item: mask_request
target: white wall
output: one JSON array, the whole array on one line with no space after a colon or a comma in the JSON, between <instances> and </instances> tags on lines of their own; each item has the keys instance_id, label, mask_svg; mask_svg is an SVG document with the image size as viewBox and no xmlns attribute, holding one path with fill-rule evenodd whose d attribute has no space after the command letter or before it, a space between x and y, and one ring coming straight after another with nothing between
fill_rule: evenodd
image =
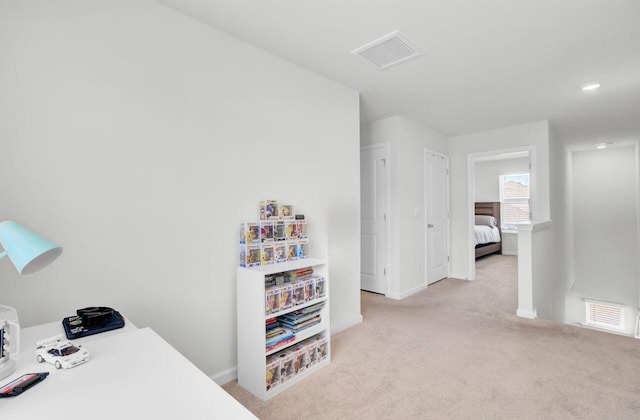
<instances>
[{"instance_id":1,"label":"white wall","mask_svg":"<svg viewBox=\"0 0 640 420\"><path fill-rule=\"evenodd\" d=\"M512 159L505 159L485 161L476 161L474 164L475 175L474 173L474 192L475 201L480 202L491 202L500 201L500 186L499 177L502 175L525 173L529 172L529 158L514 158Z\"/></svg>"},{"instance_id":2,"label":"white wall","mask_svg":"<svg viewBox=\"0 0 640 420\"><path fill-rule=\"evenodd\" d=\"M623 147L612 147L602 150L574 150L571 154L571 172L572 194L571 211L572 215L573 273L572 289L567 301L567 323L584 323L584 297L627 305L626 329L629 334L633 332L638 301L640 273L638 269L639 242L638 209L638 161L636 145L628 145Z\"/></svg>"},{"instance_id":3,"label":"white wall","mask_svg":"<svg viewBox=\"0 0 640 420\"><path fill-rule=\"evenodd\" d=\"M448 140L451 160L451 224L452 228L451 237L451 276L470 280L472 276L470 261L473 261L473 244L470 238L471 227L470 222L471 204L469 199L468 178L468 160L470 154L480 154L485 152L516 149L520 147L533 147L535 151L535 164L534 169L537 175L536 183L532 183L533 194L538 198L532 202L534 217L540 220L548 220L550 215L549 188L549 131L548 122L544 121L452 137Z\"/></svg>"},{"instance_id":4,"label":"white wall","mask_svg":"<svg viewBox=\"0 0 640 420\"><path fill-rule=\"evenodd\" d=\"M385 143L390 144L390 169L391 173L390 200L391 261L390 274L390 289L387 294L388 297L399 299L425 287L424 204L424 148L444 154L448 153L447 137L401 116L394 116L364 125L362 129L362 145Z\"/></svg>"},{"instance_id":5,"label":"white wall","mask_svg":"<svg viewBox=\"0 0 640 420\"><path fill-rule=\"evenodd\" d=\"M66 248L61 258L44 271L21 279L7 260L0 261L0 294L2 303L17 307L23 326L58 321L83 306L108 305L121 311L139 326L151 326L209 375L233 368L236 363L236 306L237 226L240 221L257 218L259 199L271 198L292 204L309 218L313 255L330 260L332 325L335 330L360 322L359 267L359 94L228 36L150 0L27 1L0 2L0 220L13 219L33 228Z\"/></svg>"}]
</instances>

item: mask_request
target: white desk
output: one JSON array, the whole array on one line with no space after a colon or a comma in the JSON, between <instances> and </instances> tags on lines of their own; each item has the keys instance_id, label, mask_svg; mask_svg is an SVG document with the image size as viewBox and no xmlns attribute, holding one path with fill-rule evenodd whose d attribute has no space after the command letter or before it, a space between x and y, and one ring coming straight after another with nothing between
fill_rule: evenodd
<instances>
[{"instance_id":1,"label":"white desk","mask_svg":"<svg viewBox=\"0 0 640 420\"><path fill-rule=\"evenodd\" d=\"M82 338L73 342L85 346L92 353L89 362L71 369L58 370L49 363L39 364L35 358L35 342L63 332L60 322L23 329L21 339L21 354L14 358L17 368L15 373L0 382L4 384L26 373L49 371L50 375L42 382L17 397L0 399L0 419L14 420L91 418L92 420L135 419L255 419L257 418L149 328L137 329L131 324L121 329Z\"/></svg>"}]
</instances>

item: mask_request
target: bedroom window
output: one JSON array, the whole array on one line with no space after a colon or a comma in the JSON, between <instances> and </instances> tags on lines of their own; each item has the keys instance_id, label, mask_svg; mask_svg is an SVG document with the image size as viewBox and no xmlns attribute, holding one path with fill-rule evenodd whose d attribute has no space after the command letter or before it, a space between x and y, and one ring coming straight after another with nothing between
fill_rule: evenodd
<instances>
[{"instance_id":1,"label":"bedroom window","mask_svg":"<svg viewBox=\"0 0 640 420\"><path fill-rule=\"evenodd\" d=\"M528 173L520 173L522 174L500 175L500 193L501 211L502 229L515 229L515 224L523 222L528 222L530 219L530 185Z\"/></svg>"}]
</instances>

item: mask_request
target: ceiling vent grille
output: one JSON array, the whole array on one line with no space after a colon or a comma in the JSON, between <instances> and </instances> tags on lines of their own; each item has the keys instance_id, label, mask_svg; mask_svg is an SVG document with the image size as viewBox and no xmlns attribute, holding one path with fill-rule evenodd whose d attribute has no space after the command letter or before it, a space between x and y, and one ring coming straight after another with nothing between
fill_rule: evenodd
<instances>
[{"instance_id":1,"label":"ceiling vent grille","mask_svg":"<svg viewBox=\"0 0 640 420\"><path fill-rule=\"evenodd\" d=\"M352 51L350 53L359 55L375 64L381 70L385 69L416 57L425 54L417 48L402 35L397 30L391 33Z\"/></svg>"}]
</instances>

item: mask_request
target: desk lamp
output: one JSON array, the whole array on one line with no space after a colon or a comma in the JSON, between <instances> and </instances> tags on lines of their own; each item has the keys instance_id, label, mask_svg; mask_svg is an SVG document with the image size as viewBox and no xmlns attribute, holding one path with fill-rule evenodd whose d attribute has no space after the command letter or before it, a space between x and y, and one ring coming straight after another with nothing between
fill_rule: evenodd
<instances>
[{"instance_id":1,"label":"desk lamp","mask_svg":"<svg viewBox=\"0 0 640 420\"><path fill-rule=\"evenodd\" d=\"M62 252L62 248L13 221L0 222L0 244L5 251L0 253L0 259L6 256L10 258L17 271L22 275L28 275L37 272L52 263ZM15 363L10 358L10 340L16 339L9 334L9 322L0 318L0 379L7 377L15 371Z\"/></svg>"}]
</instances>

